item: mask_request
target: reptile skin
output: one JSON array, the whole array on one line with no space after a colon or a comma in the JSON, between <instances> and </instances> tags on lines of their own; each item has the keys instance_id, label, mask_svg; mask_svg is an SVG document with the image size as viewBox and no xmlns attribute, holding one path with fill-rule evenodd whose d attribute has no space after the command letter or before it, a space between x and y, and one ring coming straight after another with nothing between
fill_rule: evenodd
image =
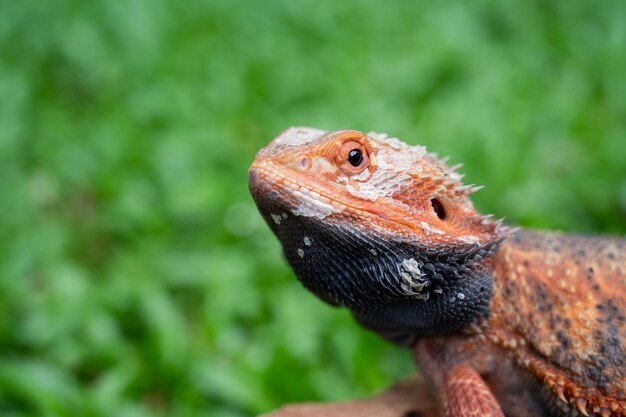
<instances>
[{"instance_id":1,"label":"reptile skin","mask_svg":"<svg viewBox=\"0 0 626 417\"><path fill-rule=\"evenodd\" d=\"M286 259L303 285L329 304L348 307L361 325L396 343L411 348L422 373L432 382L443 416L572 416L579 415L626 416L626 239L517 230L476 212L468 196L478 188L463 185L457 171L420 146L411 146L382 134L346 130L329 132L311 128L289 128L258 153L249 171L250 190L259 210L282 245Z\"/></svg>"}]
</instances>

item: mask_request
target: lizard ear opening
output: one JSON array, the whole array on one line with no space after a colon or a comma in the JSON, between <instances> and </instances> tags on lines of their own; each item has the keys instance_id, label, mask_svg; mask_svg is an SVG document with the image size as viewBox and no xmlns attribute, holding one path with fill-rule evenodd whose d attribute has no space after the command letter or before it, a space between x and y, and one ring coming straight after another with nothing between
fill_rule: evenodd
<instances>
[{"instance_id":1,"label":"lizard ear opening","mask_svg":"<svg viewBox=\"0 0 626 417\"><path fill-rule=\"evenodd\" d=\"M431 205L435 213L440 220L445 220L447 216L445 209L443 205L440 200L436 198L432 198L431 201Z\"/></svg>"}]
</instances>

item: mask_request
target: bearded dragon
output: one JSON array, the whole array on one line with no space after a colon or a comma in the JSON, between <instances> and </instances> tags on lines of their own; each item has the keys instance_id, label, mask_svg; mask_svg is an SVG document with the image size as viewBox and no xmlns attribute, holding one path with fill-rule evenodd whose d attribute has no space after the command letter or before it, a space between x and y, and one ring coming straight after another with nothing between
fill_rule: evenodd
<instances>
[{"instance_id":1,"label":"bearded dragon","mask_svg":"<svg viewBox=\"0 0 626 417\"><path fill-rule=\"evenodd\" d=\"M443 416L626 416L626 240L619 237L592 237L514 228L476 212L469 197L478 187L462 184L458 169L420 146L411 146L382 134L344 130L328 132L311 128L289 128L258 153L249 171L249 187L258 209L281 244L286 260L304 286L330 305L348 307L361 325L412 351L418 365L434 389Z\"/></svg>"}]
</instances>

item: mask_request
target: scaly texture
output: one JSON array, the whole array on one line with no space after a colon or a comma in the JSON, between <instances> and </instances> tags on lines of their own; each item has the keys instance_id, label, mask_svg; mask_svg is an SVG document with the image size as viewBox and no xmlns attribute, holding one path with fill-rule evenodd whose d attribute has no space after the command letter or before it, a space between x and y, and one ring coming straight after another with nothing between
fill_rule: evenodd
<instances>
[{"instance_id":1,"label":"scaly texture","mask_svg":"<svg viewBox=\"0 0 626 417\"><path fill-rule=\"evenodd\" d=\"M448 416L534 416L577 415L626 416L626 240L615 238L595 238L512 229L476 212L469 197L478 187L463 185L457 171L420 146L411 146L382 134L351 131L326 132L310 128L289 128L258 154L249 172L251 192L261 213L282 244L285 257L304 286L330 304L349 307L358 322L394 342L412 348L418 364L437 392L442 412Z\"/></svg>"}]
</instances>

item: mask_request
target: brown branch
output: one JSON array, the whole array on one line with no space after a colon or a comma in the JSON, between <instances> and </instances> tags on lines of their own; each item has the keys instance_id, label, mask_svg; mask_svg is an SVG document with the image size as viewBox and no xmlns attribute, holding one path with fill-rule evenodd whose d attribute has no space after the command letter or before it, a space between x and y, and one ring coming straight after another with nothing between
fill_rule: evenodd
<instances>
[{"instance_id":1,"label":"brown branch","mask_svg":"<svg viewBox=\"0 0 626 417\"><path fill-rule=\"evenodd\" d=\"M414 377L397 383L387 390L371 398L355 400L339 403L311 403L289 404L271 413L263 415L265 417L317 417L321 416L332 417L438 417L434 399L430 387L420 378Z\"/></svg>"}]
</instances>

